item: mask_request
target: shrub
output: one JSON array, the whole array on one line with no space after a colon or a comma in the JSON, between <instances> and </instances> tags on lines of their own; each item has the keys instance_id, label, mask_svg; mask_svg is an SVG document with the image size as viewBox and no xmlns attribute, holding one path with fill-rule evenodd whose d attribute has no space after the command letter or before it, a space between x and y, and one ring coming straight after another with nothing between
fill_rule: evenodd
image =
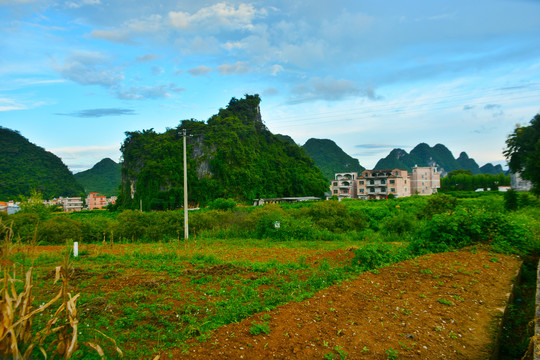
<instances>
[{"instance_id":1,"label":"shrub","mask_svg":"<svg viewBox=\"0 0 540 360\"><path fill-rule=\"evenodd\" d=\"M517 192L512 189L509 190L504 193L504 206L507 211L514 211L518 209L518 196Z\"/></svg>"},{"instance_id":2,"label":"shrub","mask_svg":"<svg viewBox=\"0 0 540 360\"><path fill-rule=\"evenodd\" d=\"M500 248L512 248L519 252L527 252L531 247L531 234L525 225L517 222L500 212L488 212L481 209L458 209L454 213L438 214L434 215L417 234L417 238L409 244L411 251L416 254L421 254L429 252L439 252L463 247L474 243L481 242L493 245Z\"/></svg>"},{"instance_id":3,"label":"shrub","mask_svg":"<svg viewBox=\"0 0 540 360\"><path fill-rule=\"evenodd\" d=\"M303 240L308 240L316 238L316 232L310 219L306 218L288 218L278 212L272 212L261 217L257 226L257 236L260 238L267 238L279 240L290 240L294 239Z\"/></svg>"},{"instance_id":4,"label":"shrub","mask_svg":"<svg viewBox=\"0 0 540 360\"><path fill-rule=\"evenodd\" d=\"M68 240L77 241L82 237L82 232L81 225L78 221L70 219L70 218L64 215L58 215L60 216L55 216L43 223L39 228L39 239L50 244L65 244Z\"/></svg>"},{"instance_id":5,"label":"shrub","mask_svg":"<svg viewBox=\"0 0 540 360\"><path fill-rule=\"evenodd\" d=\"M219 210L227 210L235 208L237 204L234 200L230 199L217 198L208 205L210 209Z\"/></svg>"},{"instance_id":6,"label":"shrub","mask_svg":"<svg viewBox=\"0 0 540 360\"><path fill-rule=\"evenodd\" d=\"M394 215L383 220L380 227L384 232L393 234L402 235L409 233L414 233L417 226L418 221L412 216L404 212L401 212Z\"/></svg>"},{"instance_id":7,"label":"shrub","mask_svg":"<svg viewBox=\"0 0 540 360\"><path fill-rule=\"evenodd\" d=\"M32 239L40 221L38 214L32 213L16 213L18 214L10 215L5 222L9 225L12 221L12 229L14 233L15 238L20 238L23 242L27 242Z\"/></svg>"},{"instance_id":8,"label":"shrub","mask_svg":"<svg viewBox=\"0 0 540 360\"><path fill-rule=\"evenodd\" d=\"M113 220L107 217L103 216L96 216L92 217L82 218L79 221L81 225L81 229L83 234L82 238L84 242L97 242L102 241L104 237L110 230L113 224Z\"/></svg>"},{"instance_id":9,"label":"shrub","mask_svg":"<svg viewBox=\"0 0 540 360\"><path fill-rule=\"evenodd\" d=\"M313 204L311 207L302 209L299 213L300 217L305 214L310 217L315 225L320 229L325 229L334 232L342 232L354 230L358 230L359 231L367 227L364 214L357 210L349 210L343 203L336 201L324 201Z\"/></svg>"},{"instance_id":10,"label":"shrub","mask_svg":"<svg viewBox=\"0 0 540 360\"><path fill-rule=\"evenodd\" d=\"M401 261L409 257L407 249L403 249L397 248L387 243L370 243L359 249L355 250L355 255L352 260L352 265L357 266L364 270L370 270L385 265Z\"/></svg>"},{"instance_id":11,"label":"shrub","mask_svg":"<svg viewBox=\"0 0 540 360\"><path fill-rule=\"evenodd\" d=\"M133 210L125 210L117 216L117 221L114 228L110 229L114 232L115 237L121 238L121 237L129 239L140 239L145 235L147 223L145 218L145 214L139 211Z\"/></svg>"},{"instance_id":12,"label":"shrub","mask_svg":"<svg viewBox=\"0 0 540 360\"><path fill-rule=\"evenodd\" d=\"M429 219L434 215L453 211L456 207L458 203L457 199L453 197L443 194L440 194L433 196L428 199L427 203L422 212L422 216Z\"/></svg>"}]
</instances>

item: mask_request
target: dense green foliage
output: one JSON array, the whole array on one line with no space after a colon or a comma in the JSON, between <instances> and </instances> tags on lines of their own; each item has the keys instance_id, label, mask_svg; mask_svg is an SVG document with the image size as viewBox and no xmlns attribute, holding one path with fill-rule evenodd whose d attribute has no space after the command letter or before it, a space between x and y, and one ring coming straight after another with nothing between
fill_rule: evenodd
<instances>
[{"instance_id":1,"label":"dense green foliage","mask_svg":"<svg viewBox=\"0 0 540 360\"><path fill-rule=\"evenodd\" d=\"M22 196L29 197L33 190L41 192L46 199L62 196L81 196L84 191L67 167L57 156L31 143L16 131L0 127L0 147L2 154L0 158L0 200L15 200Z\"/></svg>"},{"instance_id":2,"label":"dense green foliage","mask_svg":"<svg viewBox=\"0 0 540 360\"><path fill-rule=\"evenodd\" d=\"M311 157L328 181L331 181L334 177L335 173L350 172L354 172L361 173L365 168L359 164L358 159L353 158L344 152L334 141L326 139L318 139L310 138L303 146L303 147Z\"/></svg>"},{"instance_id":3,"label":"dense green foliage","mask_svg":"<svg viewBox=\"0 0 540 360\"><path fill-rule=\"evenodd\" d=\"M508 209L506 195L496 192L488 192L479 197L466 197L462 192L458 197L442 194L434 196L415 196L390 200L372 201L351 200L311 202L279 205L271 204L260 207L236 207L233 200L217 199L207 208L189 212L190 236L196 238L251 239L271 239L275 241L303 240L312 241L352 240L376 242L403 242L411 244L400 256L409 256L436 251L444 251L478 243L489 244L497 251L526 253L540 248L537 242L540 237L540 213L538 200L527 194L519 194L516 208ZM4 222L12 222L15 235L25 241L31 240L37 227L38 241L56 244L69 240L79 240L85 243L101 241L146 242L179 240L183 235L184 211L141 212L132 210L126 210L121 212L87 212L42 216L32 213L20 213L4 217Z\"/></svg>"},{"instance_id":4,"label":"dense green foliage","mask_svg":"<svg viewBox=\"0 0 540 360\"><path fill-rule=\"evenodd\" d=\"M95 192L99 193L100 195L113 196L117 196L119 192L119 188L121 184L121 165L109 158L105 158L93 166L91 169L77 173L74 176L77 181L83 186L86 193Z\"/></svg>"},{"instance_id":5,"label":"dense green foliage","mask_svg":"<svg viewBox=\"0 0 540 360\"><path fill-rule=\"evenodd\" d=\"M442 144L437 144L432 147L424 143L422 143L413 148L409 154L403 149L393 149L388 156L382 159L376 164L375 169L390 169L397 168L404 169L410 172L415 165L422 166L436 166L445 173L460 169L468 170L473 174L487 173L494 174L502 173L503 169L500 165L494 166L491 164L487 164L481 167L463 151L456 160L451 152Z\"/></svg>"},{"instance_id":6,"label":"dense green foliage","mask_svg":"<svg viewBox=\"0 0 540 360\"><path fill-rule=\"evenodd\" d=\"M302 148L271 133L264 125L260 116L258 95L246 95L245 99L232 99L226 109L221 109L205 123L193 120L185 120L177 127L160 134L150 130L128 132L121 148L123 156L122 187L118 203L125 208L139 208L141 200L143 209L162 210L179 208L183 203L183 150L181 133L186 129L188 136L188 179L189 199L191 203L206 204L218 198L232 198L238 201L251 201L256 198L295 196L322 196L327 189L327 183L320 171Z\"/></svg>"},{"instance_id":7,"label":"dense green foliage","mask_svg":"<svg viewBox=\"0 0 540 360\"><path fill-rule=\"evenodd\" d=\"M510 176L503 173L497 174L499 175L484 174L471 175L470 172L462 171L453 171L441 179L441 184L440 191L444 192L447 191L475 191L476 189L491 190L497 190L499 186L509 186L511 181Z\"/></svg>"},{"instance_id":8,"label":"dense green foliage","mask_svg":"<svg viewBox=\"0 0 540 360\"><path fill-rule=\"evenodd\" d=\"M504 153L505 157L509 160L509 166L511 171L516 173L521 173L521 177L526 180L530 180L533 185L533 192L540 196L540 114L537 114L531 121L529 126L517 126L514 132L508 136L506 143L507 147Z\"/></svg>"}]
</instances>

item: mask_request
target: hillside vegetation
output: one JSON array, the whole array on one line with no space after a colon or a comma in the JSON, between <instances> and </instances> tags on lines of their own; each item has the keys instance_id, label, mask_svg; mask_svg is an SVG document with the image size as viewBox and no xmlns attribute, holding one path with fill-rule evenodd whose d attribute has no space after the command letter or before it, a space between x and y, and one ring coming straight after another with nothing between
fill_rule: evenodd
<instances>
[{"instance_id":1,"label":"hillside vegetation","mask_svg":"<svg viewBox=\"0 0 540 360\"><path fill-rule=\"evenodd\" d=\"M84 192L82 186L78 184L73 175L59 157L30 142L16 131L0 127L0 148L2 152L0 159L0 200L14 200L22 196L30 197L32 190L40 192L48 199L60 196L81 196Z\"/></svg>"},{"instance_id":2,"label":"hillside vegetation","mask_svg":"<svg viewBox=\"0 0 540 360\"><path fill-rule=\"evenodd\" d=\"M422 166L437 166L443 173L443 175L455 170L467 170L474 174L487 173L495 175L504 172L500 165L494 166L491 164L487 164L480 168L477 163L464 152L456 159L447 147L441 144L437 144L432 147L425 143L419 144L408 153L402 149L393 149L388 156L379 160L374 169L388 169L397 168L404 169L410 172L415 165Z\"/></svg>"},{"instance_id":3,"label":"hillside vegetation","mask_svg":"<svg viewBox=\"0 0 540 360\"><path fill-rule=\"evenodd\" d=\"M105 158L93 166L91 169L77 173L74 176L77 181L83 186L86 193L96 192L102 195L111 196L117 196L119 192L119 188L121 183L121 165L109 158Z\"/></svg>"},{"instance_id":4,"label":"hillside vegetation","mask_svg":"<svg viewBox=\"0 0 540 360\"><path fill-rule=\"evenodd\" d=\"M335 173L348 172L355 172L359 173L366 169L359 163L358 159L353 158L344 152L334 141L327 139L318 139L310 138L303 146L303 147L311 157L317 166L322 172L326 179L330 182L334 177Z\"/></svg>"},{"instance_id":5,"label":"hillside vegetation","mask_svg":"<svg viewBox=\"0 0 540 360\"><path fill-rule=\"evenodd\" d=\"M127 208L138 208L142 199L143 209L172 209L180 207L183 202L183 164L182 131L187 131L188 179L189 197L190 203L205 204L217 198L233 198L239 201L250 201L256 198L296 196L322 196L328 187L327 182L304 149L271 133L262 122L259 105L260 99L258 95L247 95L244 99L232 99L227 106L207 121L185 120L177 127L160 134L152 129L126 133L126 138L121 148L124 160L122 170L122 186L119 201L120 206Z\"/></svg>"}]
</instances>

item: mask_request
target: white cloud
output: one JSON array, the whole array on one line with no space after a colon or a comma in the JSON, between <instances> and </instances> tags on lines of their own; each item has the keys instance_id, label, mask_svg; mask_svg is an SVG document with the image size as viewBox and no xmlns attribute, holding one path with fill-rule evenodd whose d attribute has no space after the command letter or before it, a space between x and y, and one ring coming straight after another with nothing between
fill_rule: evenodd
<instances>
[{"instance_id":1,"label":"white cloud","mask_svg":"<svg viewBox=\"0 0 540 360\"><path fill-rule=\"evenodd\" d=\"M251 72L251 68L248 63L242 62L237 62L234 64L225 64L217 66L217 69L221 75L243 74L245 74Z\"/></svg>"},{"instance_id":2,"label":"white cloud","mask_svg":"<svg viewBox=\"0 0 540 360\"><path fill-rule=\"evenodd\" d=\"M132 19L124 23L120 28L105 30L94 30L90 33L90 37L110 41L116 43L134 44L133 36L134 37L147 34L160 34L163 29L162 18L160 15L154 14L143 18L137 19Z\"/></svg>"},{"instance_id":3,"label":"white cloud","mask_svg":"<svg viewBox=\"0 0 540 360\"><path fill-rule=\"evenodd\" d=\"M342 100L348 97L359 96L375 99L375 95L373 89L369 88L362 89L356 82L344 79L335 79L332 77L328 76L324 78L314 77L304 84L298 85L292 89L293 98L288 102L293 103L298 103L319 100L326 100L333 101Z\"/></svg>"},{"instance_id":4,"label":"white cloud","mask_svg":"<svg viewBox=\"0 0 540 360\"><path fill-rule=\"evenodd\" d=\"M65 78L83 85L99 85L109 87L117 84L124 78L119 69L112 68L107 57L103 54L98 52L81 51L77 51L67 58L62 65L56 66L56 70Z\"/></svg>"},{"instance_id":5,"label":"white cloud","mask_svg":"<svg viewBox=\"0 0 540 360\"><path fill-rule=\"evenodd\" d=\"M27 109L28 108L24 105L18 103L14 100L5 98L0 98L0 112L6 111L21 110Z\"/></svg>"},{"instance_id":6,"label":"white cloud","mask_svg":"<svg viewBox=\"0 0 540 360\"><path fill-rule=\"evenodd\" d=\"M211 68L203 65L188 70L189 73L194 76L205 75L209 74L212 70Z\"/></svg>"},{"instance_id":7,"label":"white cloud","mask_svg":"<svg viewBox=\"0 0 540 360\"><path fill-rule=\"evenodd\" d=\"M176 12L172 11L168 14L171 25L176 28L182 30L195 30L216 31L220 29L231 30L248 30L253 28L252 22L258 14L263 16L267 13L263 10L258 11L250 4L241 4L235 7L222 2L199 10L192 14L180 11Z\"/></svg>"},{"instance_id":8,"label":"white cloud","mask_svg":"<svg viewBox=\"0 0 540 360\"><path fill-rule=\"evenodd\" d=\"M66 6L69 8L75 9L78 8L85 6L92 5L97 5L101 4L101 1L99 0L81 0L83 1L73 2L66 2Z\"/></svg>"},{"instance_id":9,"label":"white cloud","mask_svg":"<svg viewBox=\"0 0 540 360\"><path fill-rule=\"evenodd\" d=\"M120 30L93 30L90 34L91 37L98 39L106 40L115 43L133 43L131 36L126 30L122 29Z\"/></svg>"},{"instance_id":10,"label":"white cloud","mask_svg":"<svg viewBox=\"0 0 540 360\"><path fill-rule=\"evenodd\" d=\"M165 98L170 97L169 91L177 92L184 91L184 89L178 88L172 83L168 85L144 86L132 86L126 89L121 88L116 91L116 96L121 99L126 100L133 100L152 99Z\"/></svg>"},{"instance_id":11,"label":"white cloud","mask_svg":"<svg viewBox=\"0 0 540 360\"><path fill-rule=\"evenodd\" d=\"M272 76L276 76L278 73L283 71L284 69L281 65L277 64L275 64L270 67L271 74Z\"/></svg>"},{"instance_id":12,"label":"white cloud","mask_svg":"<svg viewBox=\"0 0 540 360\"><path fill-rule=\"evenodd\" d=\"M160 58L158 55L152 54L147 54L143 56L136 57L136 61L141 63L146 62L150 62L156 60Z\"/></svg>"}]
</instances>

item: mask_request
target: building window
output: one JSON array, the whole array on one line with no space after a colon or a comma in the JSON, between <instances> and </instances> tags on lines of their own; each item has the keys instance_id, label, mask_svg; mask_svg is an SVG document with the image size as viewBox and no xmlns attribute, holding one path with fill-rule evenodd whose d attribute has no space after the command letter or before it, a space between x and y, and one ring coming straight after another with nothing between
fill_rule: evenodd
<instances>
[{"instance_id":1,"label":"building window","mask_svg":"<svg viewBox=\"0 0 540 360\"><path fill-rule=\"evenodd\" d=\"M370 180L370 184L373 185L374 184L374 180Z\"/></svg>"},{"instance_id":2,"label":"building window","mask_svg":"<svg viewBox=\"0 0 540 360\"><path fill-rule=\"evenodd\" d=\"M338 190L334 190L333 192L334 194L338 194Z\"/></svg>"},{"instance_id":3,"label":"building window","mask_svg":"<svg viewBox=\"0 0 540 360\"><path fill-rule=\"evenodd\" d=\"M381 184L385 184L386 182L383 178L381 181Z\"/></svg>"},{"instance_id":4,"label":"building window","mask_svg":"<svg viewBox=\"0 0 540 360\"><path fill-rule=\"evenodd\" d=\"M359 185L364 185L364 181L362 180L360 180L359 183Z\"/></svg>"},{"instance_id":5,"label":"building window","mask_svg":"<svg viewBox=\"0 0 540 360\"><path fill-rule=\"evenodd\" d=\"M338 183L337 182L333 182L333 186L338 186Z\"/></svg>"},{"instance_id":6,"label":"building window","mask_svg":"<svg viewBox=\"0 0 540 360\"><path fill-rule=\"evenodd\" d=\"M364 189L359 189L359 193L364 193Z\"/></svg>"},{"instance_id":7,"label":"building window","mask_svg":"<svg viewBox=\"0 0 540 360\"><path fill-rule=\"evenodd\" d=\"M395 184L395 180L389 180L390 184Z\"/></svg>"},{"instance_id":8,"label":"building window","mask_svg":"<svg viewBox=\"0 0 540 360\"><path fill-rule=\"evenodd\" d=\"M395 192L395 188L390 188L390 192L394 193Z\"/></svg>"}]
</instances>

